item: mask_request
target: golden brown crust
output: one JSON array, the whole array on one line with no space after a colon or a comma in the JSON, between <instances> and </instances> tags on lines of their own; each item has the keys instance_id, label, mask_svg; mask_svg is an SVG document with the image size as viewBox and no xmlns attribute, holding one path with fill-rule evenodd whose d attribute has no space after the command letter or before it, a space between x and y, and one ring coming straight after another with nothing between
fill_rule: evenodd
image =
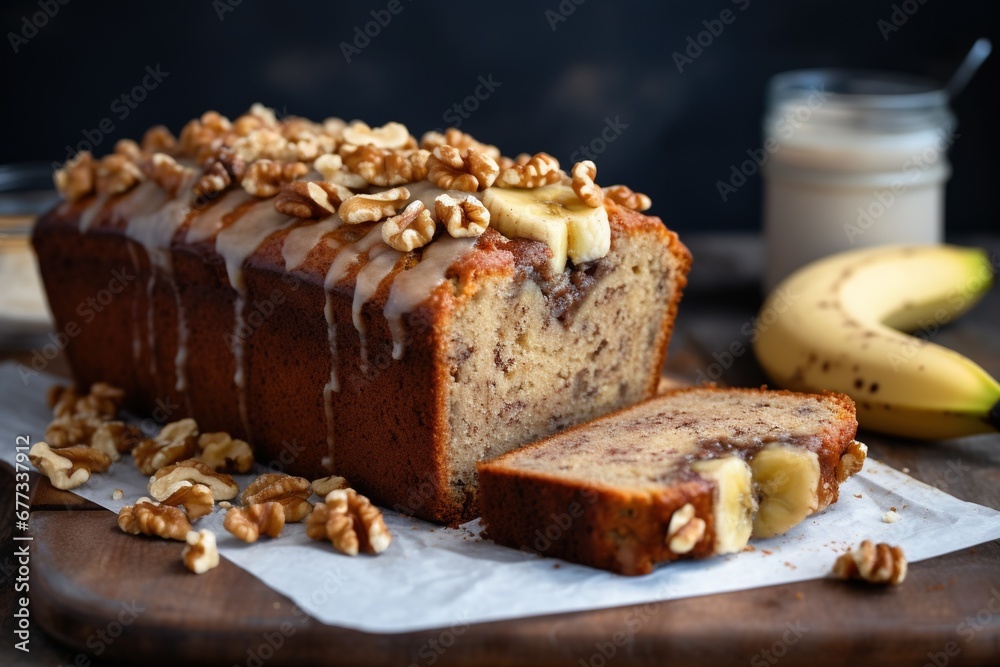
<instances>
[{"instance_id":1,"label":"golden brown crust","mask_svg":"<svg viewBox=\"0 0 1000 667\"><path fill-rule=\"evenodd\" d=\"M529 473L506 466L506 461L532 449L543 449L554 439L585 432L597 423L616 421L639 407L633 406L578 426L478 465L479 475L479 505L488 536L498 543L525 551L540 553L628 575L651 573L656 564L684 558L704 557L713 554L714 514L711 510L711 484L699 478L684 480L659 492L596 484L582 485L554 475L533 471ZM831 425L822 431L817 449L821 477L819 510L837 500L838 485L836 477L837 464L856 434L857 426L854 402L848 397L837 393L805 394L782 390L699 387L673 390L650 400L655 401L669 400L671 396L693 391L712 391L767 396L780 395L821 402L836 409L836 417ZM682 556L671 552L663 538L671 516L686 503L691 503L707 524L705 532L692 551ZM585 511L573 513L573 503L581 504Z\"/></svg>"},{"instance_id":2,"label":"golden brown crust","mask_svg":"<svg viewBox=\"0 0 1000 667\"><path fill-rule=\"evenodd\" d=\"M92 197L61 205L37 221L33 239L59 329L79 324L67 351L78 385L107 380L126 390L127 408L141 414L165 414L164 422L193 416L204 431L224 431L254 444L258 462L285 472L311 478L326 475L327 427L320 389L330 379L329 352L323 283L336 251L321 242L291 273L285 270L281 244L293 228L317 223L303 220L270 235L243 264L248 304L269 300L284 303L254 328L245 348L250 434L244 431L233 383L235 368L231 346L236 298L213 238L189 244L185 239L194 212L175 234L170 253L176 291L166 280L149 280L151 264L143 246L125 237L125 221L111 214L120 197L110 197L85 234L78 230L81 213L96 200ZM366 372L356 363L361 355L359 338L346 332L338 338L341 390L333 397L336 419L337 473L350 478L360 492L393 509L449 524L475 517L474 494L456 498L449 484L446 455L448 445L446 335L457 307L473 297L486 278L544 267L549 251L543 243L505 238L489 229L477 241L476 250L453 266L446 282L406 318L409 340L404 360L391 363L392 337L383 314L392 278L385 280L360 312L367 329L369 358L380 372ZM681 268L673 279L683 287L691 253L657 219L609 204L613 236L654 235ZM178 330L176 298L183 299L190 354L213 362L189 365L186 390L176 389ZM647 396L654 392L681 295L678 287L664 312L655 363L649 370ZM115 271L126 274L125 289L110 306L81 318L79 305L107 286ZM333 290L336 321L351 322L356 266ZM343 226L326 237L352 242L371 230L373 223ZM222 218L222 228L230 227L253 203L248 203ZM393 275L416 262L419 251L400 258ZM141 341L140 361L136 364L129 353L135 340ZM148 347L151 322L157 338L155 349ZM152 310L153 317L132 317Z\"/></svg>"}]
</instances>

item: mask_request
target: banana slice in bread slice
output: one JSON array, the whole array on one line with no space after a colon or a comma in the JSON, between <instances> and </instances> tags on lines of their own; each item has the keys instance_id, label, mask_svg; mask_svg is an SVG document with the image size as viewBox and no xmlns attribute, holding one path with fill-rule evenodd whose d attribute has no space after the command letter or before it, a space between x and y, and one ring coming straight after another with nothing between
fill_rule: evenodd
<instances>
[{"instance_id":1,"label":"banana slice in bread slice","mask_svg":"<svg viewBox=\"0 0 1000 667\"><path fill-rule=\"evenodd\" d=\"M479 465L479 504L489 537L499 543L626 574L647 574L659 562L740 552L751 538L778 536L837 500L839 484L861 468L866 449L854 439L857 427L854 404L848 397L837 394L816 395L754 389L721 389L707 387L677 390L561 433ZM698 530L683 530L691 521ZM675 539L680 534L694 539Z\"/></svg>"}]
</instances>

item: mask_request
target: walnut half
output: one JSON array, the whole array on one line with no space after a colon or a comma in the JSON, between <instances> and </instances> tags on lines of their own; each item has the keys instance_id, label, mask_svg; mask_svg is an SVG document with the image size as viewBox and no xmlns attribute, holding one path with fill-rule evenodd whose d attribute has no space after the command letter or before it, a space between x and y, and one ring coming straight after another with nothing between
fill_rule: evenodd
<instances>
[{"instance_id":1,"label":"walnut half","mask_svg":"<svg viewBox=\"0 0 1000 667\"><path fill-rule=\"evenodd\" d=\"M432 240L436 229L436 223L422 201L416 200L405 207L400 214L389 217L382 226L381 233L385 243L396 250L402 252L408 252L426 245Z\"/></svg>"},{"instance_id":2,"label":"walnut half","mask_svg":"<svg viewBox=\"0 0 1000 667\"><path fill-rule=\"evenodd\" d=\"M262 534L272 538L279 536L285 524L285 510L279 502L264 502L241 508L234 507L228 510L224 520L224 526L226 530L244 542L253 543L257 541Z\"/></svg>"},{"instance_id":3,"label":"walnut half","mask_svg":"<svg viewBox=\"0 0 1000 667\"><path fill-rule=\"evenodd\" d=\"M857 579L876 584L887 584L898 585L904 580L907 572L907 561L901 548L883 543L874 544L869 540L864 540L857 549L841 555L836 561L833 568L833 575L841 579Z\"/></svg>"},{"instance_id":4,"label":"walnut half","mask_svg":"<svg viewBox=\"0 0 1000 667\"><path fill-rule=\"evenodd\" d=\"M76 488L88 481L92 473L104 472L111 466L111 458L106 454L89 446L78 445L52 450L46 442L37 442L29 449L29 460L43 475L47 477L55 488L65 490Z\"/></svg>"},{"instance_id":5,"label":"walnut half","mask_svg":"<svg viewBox=\"0 0 1000 667\"><path fill-rule=\"evenodd\" d=\"M193 456L195 452L195 440L199 434L197 424L193 419L187 418L166 425L154 438L143 440L133 451L133 458L136 466L143 475L150 475L162 468Z\"/></svg>"},{"instance_id":6,"label":"walnut half","mask_svg":"<svg viewBox=\"0 0 1000 667\"><path fill-rule=\"evenodd\" d=\"M244 507L269 502L277 502L283 507L286 522L297 522L306 517L312 510L312 506L307 499L313 494L309 481L304 478L291 476L280 473L267 473L260 476L248 485L241 495L241 502Z\"/></svg>"},{"instance_id":7,"label":"walnut half","mask_svg":"<svg viewBox=\"0 0 1000 667\"><path fill-rule=\"evenodd\" d=\"M178 463L161 468L149 479L148 488L149 494L158 500L164 500L176 491L178 482L186 481L194 485L203 485L210 489L212 497L216 500L228 500L235 497L239 492L239 487L233 478L227 474L217 472L212 468L204 463L195 459L188 459Z\"/></svg>"},{"instance_id":8,"label":"walnut half","mask_svg":"<svg viewBox=\"0 0 1000 667\"><path fill-rule=\"evenodd\" d=\"M348 488L331 491L326 497L323 503L318 503L307 519L306 530L308 537L317 540L329 540L336 550L347 555L354 556L361 552L376 554L384 552L391 543L391 536L380 511L365 497Z\"/></svg>"},{"instance_id":9,"label":"walnut half","mask_svg":"<svg viewBox=\"0 0 1000 667\"><path fill-rule=\"evenodd\" d=\"M126 505L119 510L118 521L119 528L124 532L131 534L142 534L180 541L184 541L191 528L188 518L182 510L176 507L158 504L147 498L141 498L133 505Z\"/></svg>"}]
</instances>

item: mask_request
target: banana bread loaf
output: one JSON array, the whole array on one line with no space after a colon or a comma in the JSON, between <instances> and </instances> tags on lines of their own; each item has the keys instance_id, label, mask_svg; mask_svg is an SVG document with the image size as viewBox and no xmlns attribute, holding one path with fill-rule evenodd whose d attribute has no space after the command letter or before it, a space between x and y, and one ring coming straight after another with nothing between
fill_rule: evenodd
<instances>
[{"instance_id":1,"label":"banana bread loaf","mask_svg":"<svg viewBox=\"0 0 1000 667\"><path fill-rule=\"evenodd\" d=\"M227 431L254 444L259 460L276 469L313 478L335 472L380 504L436 521L453 522L476 516L476 462L648 397L653 394L690 262L689 252L658 218L642 215L649 199L623 187L599 188L593 163L579 163L569 175L546 153L512 159L458 131L426 134L420 143L398 122L378 128L331 119L319 124L298 118L279 119L258 105L232 122L212 111L186 125L177 140L161 126L150 130L140 143L124 141L100 161L83 153L55 175L66 200L38 221L33 239L52 310L78 386L104 381L125 389L132 410L163 422L193 416L204 431Z\"/></svg>"},{"instance_id":2,"label":"banana bread loaf","mask_svg":"<svg viewBox=\"0 0 1000 667\"><path fill-rule=\"evenodd\" d=\"M786 532L809 515L836 502L840 483L862 468L867 448L853 439L857 428L853 401L841 394L816 395L749 389L695 388L670 392L630 408L568 430L479 465L479 504L489 537L501 544L631 575L648 573L660 562L741 551L751 536L768 537Z\"/></svg>"}]
</instances>

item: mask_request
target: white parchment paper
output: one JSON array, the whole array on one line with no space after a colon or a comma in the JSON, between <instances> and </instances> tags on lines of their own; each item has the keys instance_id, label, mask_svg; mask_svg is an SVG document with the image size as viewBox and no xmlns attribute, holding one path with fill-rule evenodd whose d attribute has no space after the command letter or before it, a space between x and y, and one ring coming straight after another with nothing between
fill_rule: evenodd
<instances>
[{"instance_id":1,"label":"white parchment paper","mask_svg":"<svg viewBox=\"0 0 1000 667\"><path fill-rule=\"evenodd\" d=\"M864 471L842 486L838 503L782 537L753 541L754 550L716 559L670 564L644 577L627 577L502 547L480 538L478 521L453 530L386 511L385 516L394 539L388 551L379 556L346 557L335 552L328 544L307 539L303 524L288 524L279 538L246 545L227 533L222 526L223 511L219 509L195 523L196 528L210 528L216 533L221 554L291 600L323 623L372 632L391 633L665 600L794 582L827 576L837 555L866 538L901 545L911 563L1000 538L1000 512L959 500L869 458ZM0 364L0 449L3 460L13 464L15 436L29 435L33 443L41 438L51 415L45 403L45 390L57 380L42 374L25 382L12 363ZM96 475L75 493L113 511L145 494L147 481L125 457L106 474ZM902 515L897 523L883 523L882 516L892 506ZM111 500L115 488L124 490L123 500ZM242 489L253 476L236 476Z\"/></svg>"}]
</instances>

